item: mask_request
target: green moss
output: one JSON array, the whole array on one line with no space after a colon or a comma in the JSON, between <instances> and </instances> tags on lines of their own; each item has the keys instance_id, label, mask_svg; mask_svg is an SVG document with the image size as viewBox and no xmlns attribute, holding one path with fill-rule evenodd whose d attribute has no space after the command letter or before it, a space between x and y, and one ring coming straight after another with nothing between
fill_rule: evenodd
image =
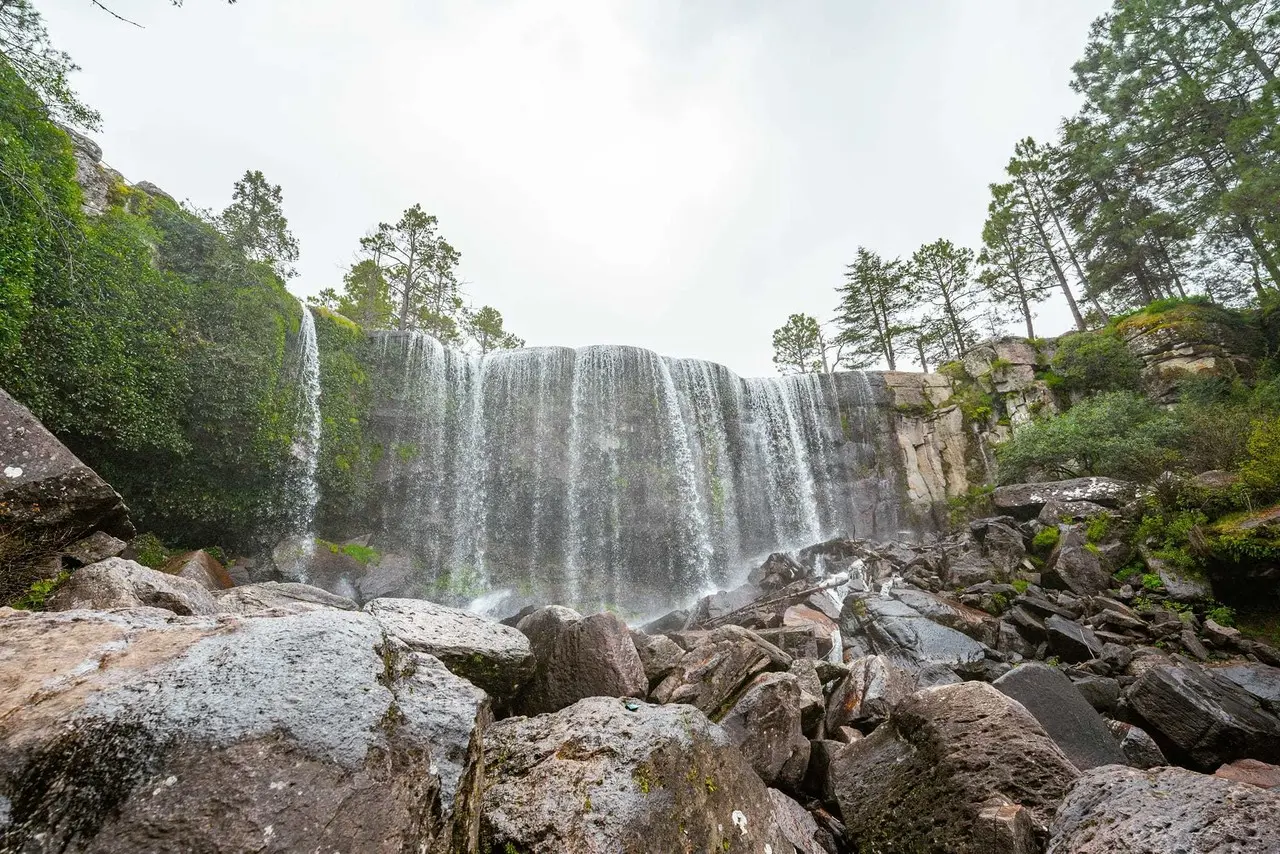
<instances>
[{"instance_id":1,"label":"green moss","mask_svg":"<svg viewBox=\"0 0 1280 854\"><path fill-rule=\"evenodd\" d=\"M156 534L150 532L139 535L130 544L134 552L136 562L151 569L159 570L168 560L173 555Z\"/></svg>"},{"instance_id":2,"label":"green moss","mask_svg":"<svg viewBox=\"0 0 1280 854\"><path fill-rule=\"evenodd\" d=\"M55 577L41 580L34 582L25 594L10 605L17 610L42 611L48 600L70 577L71 573L64 571Z\"/></svg>"},{"instance_id":3,"label":"green moss","mask_svg":"<svg viewBox=\"0 0 1280 854\"><path fill-rule=\"evenodd\" d=\"M1026 593L1031 583L1025 579L1013 579L1010 583L1019 595Z\"/></svg>"},{"instance_id":4,"label":"green moss","mask_svg":"<svg viewBox=\"0 0 1280 854\"><path fill-rule=\"evenodd\" d=\"M1164 589L1164 584L1159 574L1149 573L1141 576L1141 583L1143 588L1150 591L1159 591Z\"/></svg>"},{"instance_id":5,"label":"green moss","mask_svg":"<svg viewBox=\"0 0 1280 854\"><path fill-rule=\"evenodd\" d=\"M1086 528L1086 539L1088 543L1098 543L1104 540L1110 532L1112 525L1112 518L1110 514L1105 513L1101 513L1090 518L1087 523Z\"/></svg>"},{"instance_id":6,"label":"green moss","mask_svg":"<svg viewBox=\"0 0 1280 854\"><path fill-rule=\"evenodd\" d=\"M1055 526L1045 527L1033 537L1031 546L1033 552L1044 554L1051 552L1057 545L1060 539L1060 530Z\"/></svg>"}]
</instances>

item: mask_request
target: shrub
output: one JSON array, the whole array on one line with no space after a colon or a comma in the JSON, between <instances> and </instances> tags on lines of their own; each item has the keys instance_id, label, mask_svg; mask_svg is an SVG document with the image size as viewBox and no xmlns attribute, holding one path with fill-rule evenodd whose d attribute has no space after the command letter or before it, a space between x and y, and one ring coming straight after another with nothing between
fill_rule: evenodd
<instances>
[{"instance_id":1,"label":"shrub","mask_svg":"<svg viewBox=\"0 0 1280 854\"><path fill-rule=\"evenodd\" d=\"M1060 378L1060 386L1071 391L1095 392L1121 390L1136 390L1140 387L1142 363L1125 345L1118 335L1109 329L1098 332L1080 332L1064 336L1060 339L1051 363L1054 374Z\"/></svg>"},{"instance_id":2,"label":"shrub","mask_svg":"<svg viewBox=\"0 0 1280 854\"><path fill-rule=\"evenodd\" d=\"M1141 576L1141 583L1144 589L1151 591L1158 591L1164 589L1164 584L1160 576L1154 573L1148 573Z\"/></svg>"},{"instance_id":3,"label":"shrub","mask_svg":"<svg viewBox=\"0 0 1280 854\"><path fill-rule=\"evenodd\" d=\"M1258 420L1254 423L1246 444L1248 458L1241 468L1241 476L1246 484L1259 492L1266 494L1275 494L1280 486L1280 415Z\"/></svg>"},{"instance_id":4,"label":"shrub","mask_svg":"<svg viewBox=\"0 0 1280 854\"><path fill-rule=\"evenodd\" d=\"M1031 583L1025 579L1019 579L1014 579L1010 582L1012 587L1015 589L1016 593L1020 595L1026 593Z\"/></svg>"},{"instance_id":5,"label":"shrub","mask_svg":"<svg viewBox=\"0 0 1280 854\"><path fill-rule=\"evenodd\" d=\"M1060 530L1055 526L1045 528L1036 534L1032 541L1032 551L1040 553L1046 553L1051 551L1058 544L1060 537Z\"/></svg>"},{"instance_id":6,"label":"shrub","mask_svg":"<svg viewBox=\"0 0 1280 854\"><path fill-rule=\"evenodd\" d=\"M1106 475L1138 480L1153 478L1178 458L1176 447L1181 429L1175 417L1145 398L1130 392L1117 391L1098 395L1078 404L1062 415L1033 421L1017 430L1010 439L996 449L1000 479L1005 482L1018 482L1036 475L1064 478L1092 475Z\"/></svg>"},{"instance_id":7,"label":"shrub","mask_svg":"<svg viewBox=\"0 0 1280 854\"><path fill-rule=\"evenodd\" d=\"M1206 611L1205 616L1222 626L1230 627L1235 625L1235 613L1234 609L1224 605L1219 604L1214 607Z\"/></svg>"}]
</instances>

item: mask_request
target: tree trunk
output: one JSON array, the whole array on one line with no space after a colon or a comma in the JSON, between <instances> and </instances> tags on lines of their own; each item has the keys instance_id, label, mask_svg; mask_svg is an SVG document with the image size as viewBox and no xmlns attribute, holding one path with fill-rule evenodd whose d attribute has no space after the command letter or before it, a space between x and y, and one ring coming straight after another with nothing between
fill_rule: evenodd
<instances>
[{"instance_id":1,"label":"tree trunk","mask_svg":"<svg viewBox=\"0 0 1280 854\"><path fill-rule=\"evenodd\" d=\"M1019 177L1018 184L1032 216L1032 221L1035 226L1043 248L1061 288L1065 296L1077 329L1081 331L1085 330L1085 324L1071 288L1063 270L1057 258L1040 214L1028 190L1025 180Z\"/></svg>"},{"instance_id":2,"label":"tree trunk","mask_svg":"<svg viewBox=\"0 0 1280 854\"><path fill-rule=\"evenodd\" d=\"M1210 0L1213 6L1217 16L1232 35L1236 37L1243 52L1250 62L1268 83L1273 83L1277 80L1274 72L1265 62L1254 46L1251 39L1241 30L1222 0Z\"/></svg>"}]
</instances>

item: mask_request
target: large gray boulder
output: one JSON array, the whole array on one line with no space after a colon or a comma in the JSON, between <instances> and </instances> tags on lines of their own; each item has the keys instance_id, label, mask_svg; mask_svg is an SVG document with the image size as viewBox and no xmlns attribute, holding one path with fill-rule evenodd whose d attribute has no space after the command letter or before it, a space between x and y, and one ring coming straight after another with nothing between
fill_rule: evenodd
<instances>
[{"instance_id":1,"label":"large gray boulder","mask_svg":"<svg viewBox=\"0 0 1280 854\"><path fill-rule=\"evenodd\" d=\"M983 814L996 798L1025 808L1035 833L1042 838L1053 809L1079 772L1023 706L984 682L970 682L922 690L898 704L889 720L869 736L846 747L832 761L832 782L846 827L847 840L859 851L929 851L980 854L991 851Z\"/></svg>"},{"instance_id":2,"label":"large gray boulder","mask_svg":"<svg viewBox=\"0 0 1280 854\"><path fill-rule=\"evenodd\" d=\"M101 610L120 608L152 607L165 609L183 616L211 615L220 612L217 600L207 588L193 580L150 569L135 562L114 557L74 571L66 582L59 587L46 606L50 611L64 611L78 609Z\"/></svg>"},{"instance_id":3,"label":"large gray boulder","mask_svg":"<svg viewBox=\"0 0 1280 854\"><path fill-rule=\"evenodd\" d=\"M465 611L422 600L382 598L368 603L363 609L378 621L388 635L402 642L410 649L429 654L439 659L452 671L501 701L509 700L533 677L535 662L528 638L516 629Z\"/></svg>"},{"instance_id":4,"label":"large gray boulder","mask_svg":"<svg viewBox=\"0 0 1280 854\"><path fill-rule=\"evenodd\" d=\"M828 700L825 720L827 732L835 732L840 726L851 726L871 729L887 719L894 706L912 693L916 686L914 678L882 656L864 656L849 663L849 673L839 681L832 690Z\"/></svg>"},{"instance_id":5,"label":"large gray boulder","mask_svg":"<svg viewBox=\"0 0 1280 854\"><path fill-rule=\"evenodd\" d=\"M1020 484L997 487L992 496L992 504L998 511L1023 520L1029 520L1036 517L1045 504L1052 502L1067 504L1078 502L1088 502L1108 508L1120 508L1133 499L1136 493L1136 487L1133 483L1101 477L1085 477L1052 482Z\"/></svg>"},{"instance_id":6,"label":"large gray boulder","mask_svg":"<svg viewBox=\"0 0 1280 854\"><path fill-rule=\"evenodd\" d=\"M322 609L333 609L351 611L359 610L359 606L352 600L309 585L293 582L263 582L238 586L214 593L219 612L244 615L270 610L293 612L301 612Z\"/></svg>"},{"instance_id":7,"label":"large gray boulder","mask_svg":"<svg viewBox=\"0 0 1280 854\"><path fill-rule=\"evenodd\" d=\"M644 668L626 624L615 614L606 612L585 617L570 609L559 606L546 606L522 618L517 627L529 640L536 662L536 670L526 689L516 702L518 712L533 715L557 711L587 697L647 697L648 683Z\"/></svg>"},{"instance_id":8,"label":"large gray boulder","mask_svg":"<svg viewBox=\"0 0 1280 854\"><path fill-rule=\"evenodd\" d=\"M1157 854L1162 851L1183 854L1273 854L1280 849L1280 793L1171 766L1147 771L1107 765L1085 773L1068 791L1053 821L1047 854Z\"/></svg>"},{"instance_id":9,"label":"large gray boulder","mask_svg":"<svg viewBox=\"0 0 1280 854\"><path fill-rule=\"evenodd\" d=\"M1064 674L1057 669L1038 662L1030 662L1016 667L993 682L994 687L1023 705L1035 718L1076 767L1083 770L1106 764L1124 764L1127 760L1103 718Z\"/></svg>"},{"instance_id":10,"label":"large gray boulder","mask_svg":"<svg viewBox=\"0 0 1280 854\"><path fill-rule=\"evenodd\" d=\"M789 673L763 673L751 681L741 697L719 723L766 785L797 789L809 764L809 741L803 733L801 703L802 692L797 677Z\"/></svg>"},{"instance_id":11,"label":"large gray boulder","mask_svg":"<svg viewBox=\"0 0 1280 854\"><path fill-rule=\"evenodd\" d=\"M648 854L652 852L792 851L777 819L774 801L754 771L721 728L687 705L655 706L632 700L592 697L552 714L502 720L488 729L485 742L486 783L481 806L480 851L531 854Z\"/></svg>"},{"instance_id":12,"label":"large gray boulder","mask_svg":"<svg viewBox=\"0 0 1280 854\"><path fill-rule=\"evenodd\" d=\"M1254 662L1237 664L1211 669L1210 673L1216 681L1229 683L1243 690L1254 698L1273 714L1280 714L1280 668Z\"/></svg>"},{"instance_id":13,"label":"large gray boulder","mask_svg":"<svg viewBox=\"0 0 1280 854\"><path fill-rule=\"evenodd\" d=\"M490 718L484 692L450 673L439 661L389 640L370 615L326 609L298 614L244 617L178 617L153 610L37 614L0 610L0 800L0 850L91 852L287 852L302 851L439 852L472 851L482 733Z\"/></svg>"},{"instance_id":14,"label":"large gray boulder","mask_svg":"<svg viewBox=\"0 0 1280 854\"><path fill-rule=\"evenodd\" d=\"M1062 525L1059 541L1051 554L1046 566L1045 583L1066 589L1080 596L1087 596L1100 594L1115 586L1111 573L1103 564L1100 554L1089 546L1084 530L1078 525Z\"/></svg>"},{"instance_id":15,"label":"large gray boulder","mask_svg":"<svg viewBox=\"0 0 1280 854\"><path fill-rule=\"evenodd\" d=\"M916 672L932 664L941 664L954 669L963 669L979 665L985 657L983 645L964 634L935 622L902 601L872 595L868 596L850 596L845 602L841 617L841 626L846 649L857 655L877 654L883 656L895 665L909 672Z\"/></svg>"},{"instance_id":16,"label":"large gray boulder","mask_svg":"<svg viewBox=\"0 0 1280 854\"><path fill-rule=\"evenodd\" d=\"M57 562L50 563L51 572L40 567L40 557L53 554L98 530L121 540L131 540L135 533L122 497L51 434L26 408L0 389L0 541L5 542L5 554L0 557L0 602L26 590L32 582L57 573Z\"/></svg>"},{"instance_id":17,"label":"large gray boulder","mask_svg":"<svg viewBox=\"0 0 1280 854\"><path fill-rule=\"evenodd\" d=\"M1124 693L1128 705L1149 724L1149 730L1172 757L1200 770L1212 771L1222 764L1241 758L1252 758L1270 762L1280 761L1280 720L1262 709L1249 694L1225 681L1216 681L1196 667L1161 665L1149 669Z\"/></svg>"}]
</instances>

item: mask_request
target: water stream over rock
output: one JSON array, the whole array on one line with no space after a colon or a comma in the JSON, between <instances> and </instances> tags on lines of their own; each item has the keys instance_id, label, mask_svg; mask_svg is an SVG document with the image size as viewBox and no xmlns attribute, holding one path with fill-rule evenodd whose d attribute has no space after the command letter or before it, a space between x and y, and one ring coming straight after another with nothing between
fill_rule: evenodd
<instances>
[{"instance_id":1,"label":"water stream over rock","mask_svg":"<svg viewBox=\"0 0 1280 854\"><path fill-rule=\"evenodd\" d=\"M317 476L322 427L320 404L321 388L318 344L314 319L309 308L300 300L302 314L299 335L298 383L299 393L299 421L303 429L294 442L293 453L298 462L295 504L291 516L292 534L307 536L313 535L317 507L320 499Z\"/></svg>"},{"instance_id":2,"label":"water stream over rock","mask_svg":"<svg viewBox=\"0 0 1280 854\"><path fill-rule=\"evenodd\" d=\"M384 391L374 418L385 450L379 479L381 531L395 549L409 553L437 590L458 597L506 588L524 599L536 594L567 603L637 609L653 603L679 600L732 578L769 551L802 546L838 533L889 534L899 528L899 488L894 455L884 447L888 429L867 374L742 379L721 365L690 359L671 359L634 347L531 348L472 358L417 333L385 332L374 340Z\"/></svg>"}]
</instances>

